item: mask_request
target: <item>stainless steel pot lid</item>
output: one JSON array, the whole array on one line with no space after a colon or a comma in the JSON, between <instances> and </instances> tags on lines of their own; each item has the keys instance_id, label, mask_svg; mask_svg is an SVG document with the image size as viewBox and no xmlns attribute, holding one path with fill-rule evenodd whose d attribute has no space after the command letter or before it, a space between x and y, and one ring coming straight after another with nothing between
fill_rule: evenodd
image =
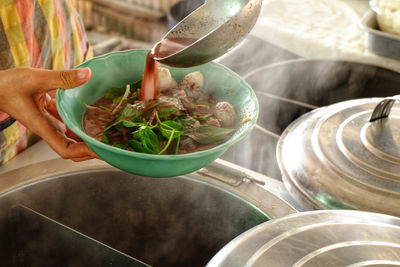
<instances>
[{"instance_id":1,"label":"stainless steel pot lid","mask_svg":"<svg viewBox=\"0 0 400 267\"><path fill-rule=\"evenodd\" d=\"M295 198L301 202L305 208L356 209L383 213L400 216L400 107L397 103L393 106L396 97L386 99L376 98L360 99L342 102L318 109L304 115L292 123L284 132L279 141L277 149L277 157L285 185ZM371 115L375 107L374 116L374 121L370 122Z\"/></svg>"},{"instance_id":2,"label":"stainless steel pot lid","mask_svg":"<svg viewBox=\"0 0 400 267\"><path fill-rule=\"evenodd\" d=\"M298 213L264 223L251 229L237 237L216 254L208 264L207 267L222 266L310 266L400 266L400 218L369 212L338 210L334 211L326 210Z\"/></svg>"}]
</instances>

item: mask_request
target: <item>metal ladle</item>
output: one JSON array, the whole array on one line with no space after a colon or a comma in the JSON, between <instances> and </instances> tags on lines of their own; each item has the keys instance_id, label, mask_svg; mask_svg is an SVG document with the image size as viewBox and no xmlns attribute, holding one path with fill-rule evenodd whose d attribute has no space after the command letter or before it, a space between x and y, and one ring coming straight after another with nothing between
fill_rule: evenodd
<instances>
[{"instance_id":1,"label":"metal ladle","mask_svg":"<svg viewBox=\"0 0 400 267\"><path fill-rule=\"evenodd\" d=\"M179 23L164 36L160 42L162 47L163 41L178 39L182 39L190 40L190 43L186 43L178 49L172 50L160 57L155 56L154 59L161 63L175 67L189 67L199 65L215 59L224 54L247 35L253 27L257 20L262 6L262 0L207 0L204 4L194 11Z\"/></svg>"}]
</instances>

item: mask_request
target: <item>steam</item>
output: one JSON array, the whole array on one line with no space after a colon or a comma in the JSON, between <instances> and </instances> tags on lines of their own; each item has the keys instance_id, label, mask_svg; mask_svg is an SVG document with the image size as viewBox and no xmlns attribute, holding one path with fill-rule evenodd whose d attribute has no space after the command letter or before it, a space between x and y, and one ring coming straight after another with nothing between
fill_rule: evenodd
<instances>
[{"instance_id":1,"label":"steam","mask_svg":"<svg viewBox=\"0 0 400 267\"><path fill-rule=\"evenodd\" d=\"M222 158L279 180L281 179L281 174L276 161L276 146L281 134L291 122L303 114L316 108L351 99L358 98L376 96L383 93L369 85L377 73L376 67L354 63L346 63L341 61L325 60L306 60L298 59L296 55L268 44L253 36L249 36L237 47L219 60L222 64L227 66L243 77L253 88L257 96L260 107L260 113L257 125L250 135L225 153Z\"/></svg>"}]
</instances>

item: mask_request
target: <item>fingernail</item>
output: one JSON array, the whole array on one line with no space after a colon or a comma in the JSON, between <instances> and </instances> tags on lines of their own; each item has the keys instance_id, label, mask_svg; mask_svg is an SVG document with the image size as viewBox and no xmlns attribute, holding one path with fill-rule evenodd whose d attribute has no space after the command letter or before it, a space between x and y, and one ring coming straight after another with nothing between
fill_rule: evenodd
<instances>
[{"instance_id":1,"label":"fingernail","mask_svg":"<svg viewBox=\"0 0 400 267\"><path fill-rule=\"evenodd\" d=\"M90 74L90 69L88 68L81 68L83 69L78 69L77 76L79 80L86 80Z\"/></svg>"}]
</instances>

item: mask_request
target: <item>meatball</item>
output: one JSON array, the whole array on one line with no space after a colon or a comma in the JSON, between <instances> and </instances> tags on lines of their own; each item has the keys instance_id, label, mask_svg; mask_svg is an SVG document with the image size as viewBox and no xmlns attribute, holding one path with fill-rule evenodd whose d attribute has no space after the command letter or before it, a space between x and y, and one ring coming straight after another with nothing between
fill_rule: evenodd
<instances>
[{"instance_id":1,"label":"meatball","mask_svg":"<svg viewBox=\"0 0 400 267\"><path fill-rule=\"evenodd\" d=\"M179 89L185 90L187 94L190 98L196 98L200 96L201 95L201 91L203 87L204 82L204 78L200 71L196 71L188 74L182 79L179 85Z\"/></svg>"},{"instance_id":2,"label":"meatball","mask_svg":"<svg viewBox=\"0 0 400 267\"><path fill-rule=\"evenodd\" d=\"M168 89L176 89L178 86L177 82L175 80L171 75L170 71L166 68L160 67L158 69L158 86L160 91L164 91Z\"/></svg>"},{"instance_id":3,"label":"meatball","mask_svg":"<svg viewBox=\"0 0 400 267\"><path fill-rule=\"evenodd\" d=\"M228 127L232 125L234 123L236 114L235 115L235 111L233 107L230 103L224 101L216 104L214 112L215 117L218 119L223 127Z\"/></svg>"}]
</instances>

